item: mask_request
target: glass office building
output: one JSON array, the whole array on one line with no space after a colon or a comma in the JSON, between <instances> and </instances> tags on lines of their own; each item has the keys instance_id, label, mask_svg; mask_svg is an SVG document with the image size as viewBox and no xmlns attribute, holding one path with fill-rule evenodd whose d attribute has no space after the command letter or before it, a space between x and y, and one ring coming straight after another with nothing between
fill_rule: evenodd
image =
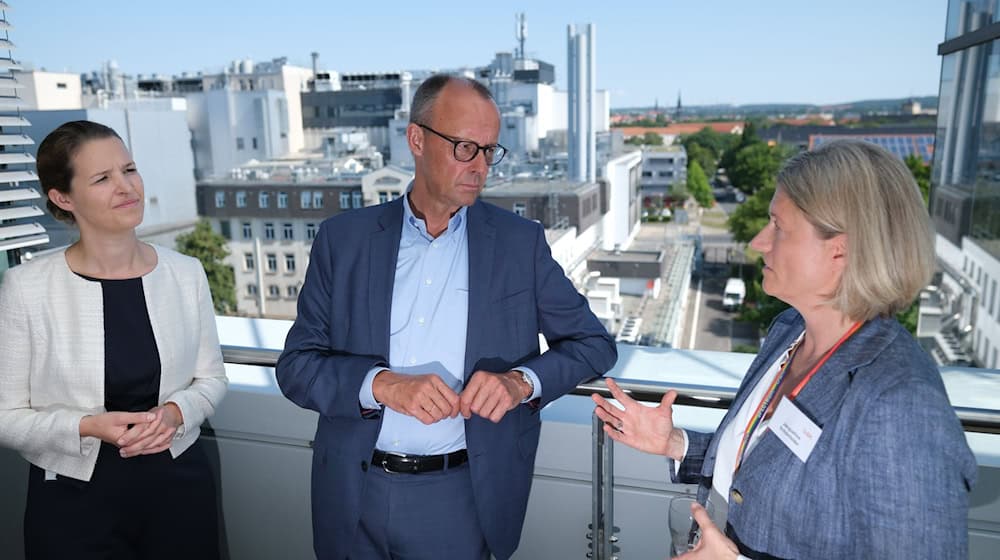
<instances>
[{"instance_id":1,"label":"glass office building","mask_svg":"<svg viewBox=\"0 0 1000 560\"><path fill-rule=\"evenodd\" d=\"M923 336L928 336L934 327L944 334L945 342L939 341L939 359L943 364L968 360L984 367L997 368L1000 349L1000 302L996 301L1000 276L1000 0L949 0L944 41L937 48L942 58L937 127L932 170L931 212L938 235L936 246L942 277L937 287L924 302L939 306L938 312L928 305L921 315Z\"/></svg>"}]
</instances>

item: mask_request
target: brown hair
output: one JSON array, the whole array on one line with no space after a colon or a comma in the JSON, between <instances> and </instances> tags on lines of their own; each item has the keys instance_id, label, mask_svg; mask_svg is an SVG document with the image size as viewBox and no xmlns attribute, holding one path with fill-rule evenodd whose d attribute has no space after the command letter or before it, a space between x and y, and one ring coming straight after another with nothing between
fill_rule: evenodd
<instances>
[{"instance_id":1,"label":"brown hair","mask_svg":"<svg viewBox=\"0 0 1000 560\"><path fill-rule=\"evenodd\" d=\"M64 123L47 135L38 147L36 161L39 180L46 198L51 189L68 195L74 174L72 160L84 144L92 140L114 137L121 140L120 136L110 127L90 121L81 120ZM76 223L72 213L56 206L51 200L47 200L46 205L50 213L58 220L71 224Z\"/></svg>"}]
</instances>

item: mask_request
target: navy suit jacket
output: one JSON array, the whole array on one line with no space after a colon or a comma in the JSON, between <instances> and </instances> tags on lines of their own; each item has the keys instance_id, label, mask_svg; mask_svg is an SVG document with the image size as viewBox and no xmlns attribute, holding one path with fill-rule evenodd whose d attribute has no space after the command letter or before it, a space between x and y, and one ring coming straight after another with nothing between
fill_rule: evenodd
<instances>
[{"instance_id":1,"label":"navy suit jacket","mask_svg":"<svg viewBox=\"0 0 1000 560\"><path fill-rule=\"evenodd\" d=\"M968 493L976 477L976 462L945 391L937 366L895 319L875 318L864 325L820 368L794 401L823 431L807 461L803 463L770 431L765 432L734 478L731 488L740 494L740 504L730 495L728 522L739 541L749 549L781 558L862 558L899 559L922 558L967 558ZM689 448L675 481L703 483L699 496L704 498L710 488L718 445L717 435L727 426L771 364L805 328L802 318L793 308L777 317L758 355L744 379L734 401L715 434L689 432Z\"/></svg>"},{"instance_id":2,"label":"navy suit jacket","mask_svg":"<svg viewBox=\"0 0 1000 560\"><path fill-rule=\"evenodd\" d=\"M540 429L539 408L573 389L579 382L602 374L613 366L618 355L613 341L551 255L542 226L479 200L468 209L469 305L465 377L478 369L503 373L517 366L528 366L538 375L542 389L540 402L515 407L497 425L476 415L464 423L478 518L493 556L501 560L510 556L517 547L525 514ZM314 447L312 482L314 545L319 559L345 559L353 540L365 491L365 470L377 467L369 464L381 423L381 415L362 413L358 393L369 369L388 364L390 309L403 216L403 197L390 203L349 212L325 220L313 244L310 263L298 302L298 314L275 370L282 392L297 405L320 412ZM540 355L538 332L544 333L550 350Z\"/></svg>"}]
</instances>

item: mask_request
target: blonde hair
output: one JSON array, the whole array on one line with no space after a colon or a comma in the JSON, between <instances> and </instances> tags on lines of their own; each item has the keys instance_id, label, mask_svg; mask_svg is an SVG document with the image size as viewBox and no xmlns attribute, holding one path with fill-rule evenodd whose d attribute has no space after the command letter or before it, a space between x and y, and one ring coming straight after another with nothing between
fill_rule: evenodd
<instances>
[{"instance_id":1,"label":"blonde hair","mask_svg":"<svg viewBox=\"0 0 1000 560\"><path fill-rule=\"evenodd\" d=\"M789 160L777 176L777 185L805 215L823 238L827 239L842 233L847 235L847 263L839 284L828 302L854 320L868 320L878 316L891 316L906 308L929 282L935 266L933 228L921 195L910 171L899 159L884 149L861 140L842 140L825 144L815 150L801 153Z\"/></svg>"}]
</instances>

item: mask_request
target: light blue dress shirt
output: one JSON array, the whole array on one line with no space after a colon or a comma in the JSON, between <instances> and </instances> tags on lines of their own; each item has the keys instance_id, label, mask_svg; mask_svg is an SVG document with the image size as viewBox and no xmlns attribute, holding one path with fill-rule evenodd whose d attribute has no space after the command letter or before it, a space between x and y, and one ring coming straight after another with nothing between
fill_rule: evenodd
<instances>
[{"instance_id":1,"label":"light blue dress shirt","mask_svg":"<svg viewBox=\"0 0 1000 560\"><path fill-rule=\"evenodd\" d=\"M416 217L411 209L407 192L403 200L404 216L394 281L390 321L389 370L403 374L436 374L458 394L463 389L468 319L469 272L468 258L467 208L463 207L450 219L447 229L435 239L428 233L424 220ZM446 453L466 448L463 416L446 418L431 425L425 425L416 418L385 408L376 448L384 451L409 454L430 455ZM372 382L376 374L388 368L380 367L369 371L358 394L362 407L370 409L382 408L372 394ZM534 391L527 400L540 396L540 383L536 374L528 368L521 368L533 379Z\"/></svg>"}]
</instances>

